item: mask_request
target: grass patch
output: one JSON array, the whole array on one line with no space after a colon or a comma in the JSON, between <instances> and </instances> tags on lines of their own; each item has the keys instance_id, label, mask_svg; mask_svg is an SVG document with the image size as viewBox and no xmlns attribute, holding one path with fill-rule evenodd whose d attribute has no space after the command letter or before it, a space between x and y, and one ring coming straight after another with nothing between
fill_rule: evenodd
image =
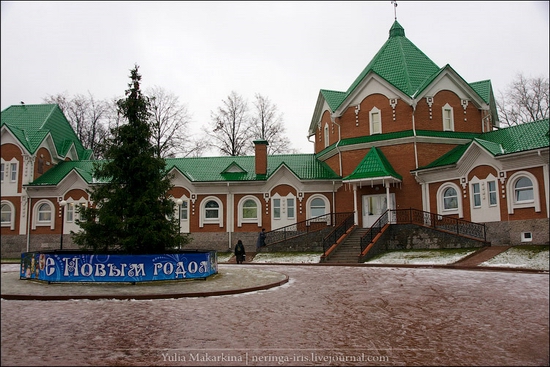
<instances>
[{"instance_id":1,"label":"grass patch","mask_svg":"<svg viewBox=\"0 0 550 367\"><path fill-rule=\"evenodd\" d=\"M440 257L444 257L456 255L463 255L465 256L471 252L479 250L481 248L454 248L452 249L414 249L394 250L381 253L370 259L367 261L373 261L381 258L391 253L403 253L403 258L416 259L427 259Z\"/></svg>"}]
</instances>

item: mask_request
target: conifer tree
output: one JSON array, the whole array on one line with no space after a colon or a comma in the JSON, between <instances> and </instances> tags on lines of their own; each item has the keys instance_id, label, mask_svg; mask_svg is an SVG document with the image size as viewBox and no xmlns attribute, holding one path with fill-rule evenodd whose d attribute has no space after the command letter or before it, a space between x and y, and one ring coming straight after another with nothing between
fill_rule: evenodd
<instances>
[{"instance_id":1,"label":"conifer tree","mask_svg":"<svg viewBox=\"0 0 550 367\"><path fill-rule=\"evenodd\" d=\"M119 251L132 254L147 253L160 253L177 248L188 242L188 236L180 236L175 213L175 204L167 195L172 185L167 173L164 159L160 158L151 142L151 128L149 124L149 99L141 93L140 86L141 77L137 64L131 71L129 89L125 92L126 98L117 101L118 111L128 122L112 130L112 138L105 153L105 162L94 166L94 178L97 182L92 188L90 195L93 206L82 210L83 219L78 222L83 231L74 234L74 240L81 248L96 251Z\"/></svg>"}]
</instances>

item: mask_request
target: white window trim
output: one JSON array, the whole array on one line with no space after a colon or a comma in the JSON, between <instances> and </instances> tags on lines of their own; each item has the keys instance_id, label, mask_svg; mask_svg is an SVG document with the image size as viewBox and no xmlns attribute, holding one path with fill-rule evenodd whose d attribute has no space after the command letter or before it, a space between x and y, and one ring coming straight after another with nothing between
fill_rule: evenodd
<instances>
[{"instance_id":1,"label":"white window trim","mask_svg":"<svg viewBox=\"0 0 550 367\"><path fill-rule=\"evenodd\" d=\"M15 211L15 207L11 202L6 200L7 201L1 201L0 207L7 204L10 209L10 221L8 222L3 222L1 223L1 227L10 227L11 231L15 229L15 216L16 212Z\"/></svg>"},{"instance_id":2,"label":"white window trim","mask_svg":"<svg viewBox=\"0 0 550 367\"><path fill-rule=\"evenodd\" d=\"M3 184L7 165L6 164L2 159L1 166L0 176L0 180Z\"/></svg>"},{"instance_id":3,"label":"white window trim","mask_svg":"<svg viewBox=\"0 0 550 367\"><path fill-rule=\"evenodd\" d=\"M535 212L540 212L541 210L540 200L539 193L539 185L537 180L535 176L529 172L525 171L519 171L510 176L506 184L508 214L513 214L515 209L526 208L534 208ZM519 203L515 201L515 182L522 177L526 177L530 179L532 183L533 187L533 200Z\"/></svg>"},{"instance_id":4,"label":"white window trim","mask_svg":"<svg viewBox=\"0 0 550 367\"><path fill-rule=\"evenodd\" d=\"M383 130L382 127L382 121L381 110L376 107L373 107L369 112L369 126L370 132L369 130L370 135L381 134ZM379 119L379 124L380 128L379 131L375 131L374 128L374 121L373 117L376 113L377 114Z\"/></svg>"},{"instance_id":5,"label":"white window trim","mask_svg":"<svg viewBox=\"0 0 550 367\"><path fill-rule=\"evenodd\" d=\"M283 199L278 193L274 195L271 198L272 216L273 220L280 220L282 219L283 211L282 207L283 209L282 201ZM279 217L276 217L275 215L275 211L276 207L274 202L275 200L279 200L280 204L279 209L280 210Z\"/></svg>"},{"instance_id":6,"label":"white window trim","mask_svg":"<svg viewBox=\"0 0 550 367\"><path fill-rule=\"evenodd\" d=\"M262 215L263 209L260 200L255 196L251 195L247 195L240 199L238 206L238 221L237 226L241 228L243 223L257 223L257 226L260 227L262 226ZM244 203L248 200L252 200L256 203L257 209L257 218L243 218L243 211Z\"/></svg>"},{"instance_id":7,"label":"white window trim","mask_svg":"<svg viewBox=\"0 0 550 367\"><path fill-rule=\"evenodd\" d=\"M288 195L286 198L285 196L286 204L287 219L296 219L296 197L295 197L292 195ZM290 216L289 213L289 204L288 206L289 199L292 199L294 204L292 208L293 208L293 216Z\"/></svg>"},{"instance_id":8,"label":"white window trim","mask_svg":"<svg viewBox=\"0 0 550 367\"><path fill-rule=\"evenodd\" d=\"M470 194L471 200L471 205L472 209L478 209L482 208L482 195L481 191L482 191L481 185L481 181L477 181L475 182L471 182L470 184L471 196ZM479 198L479 205L475 205L475 200L476 194ZM476 193L474 189L474 188L477 184L479 191ZM458 197L458 192L457 195Z\"/></svg>"},{"instance_id":9,"label":"white window trim","mask_svg":"<svg viewBox=\"0 0 550 367\"><path fill-rule=\"evenodd\" d=\"M56 206L52 201L45 199L37 201L33 207L33 218L32 229L36 229L38 227L43 227L48 226L52 229L56 228L55 227L55 219L57 214L56 211ZM49 204L51 211L51 218L49 222L45 221L39 221L38 218L39 217L38 208L43 204Z\"/></svg>"},{"instance_id":10,"label":"white window trim","mask_svg":"<svg viewBox=\"0 0 550 367\"><path fill-rule=\"evenodd\" d=\"M443 131L455 131L454 122L454 112L453 107L446 103L442 108L442 123ZM445 123L445 111L450 111L450 125L449 129L446 128Z\"/></svg>"},{"instance_id":11,"label":"white window trim","mask_svg":"<svg viewBox=\"0 0 550 367\"><path fill-rule=\"evenodd\" d=\"M325 148L329 146L329 136L330 138L329 131L329 127L328 123L325 123L324 130L324 146Z\"/></svg>"},{"instance_id":12,"label":"white window trim","mask_svg":"<svg viewBox=\"0 0 550 367\"><path fill-rule=\"evenodd\" d=\"M208 196L201 201L200 206L200 212L199 227L202 228L207 224L218 224L220 228L223 227L223 219L224 215L223 204L219 198L215 196ZM219 206L218 209L218 218L206 218L206 210L205 206L208 201L213 201L217 202Z\"/></svg>"},{"instance_id":13,"label":"white window trim","mask_svg":"<svg viewBox=\"0 0 550 367\"><path fill-rule=\"evenodd\" d=\"M459 218L463 218L463 204L461 199L462 195L461 196L462 191L459 186L453 183L446 183L441 185L437 191L436 195L437 203L437 213L441 215L445 215L458 214ZM451 187L454 188L457 193L458 208L454 209L445 209L444 204L444 198L443 196L446 189Z\"/></svg>"},{"instance_id":14,"label":"white window trim","mask_svg":"<svg viewBox=\"0 0 550 367\"><path fill-rule=\"evenodd\" d=\"M19 162L15 161L17 162L10 162L9 165L9 181L12 183L16 183L18 180L18 174L19 166ZM15 166L15 170L11 168ZM14 175L15 172L15 178L13 177Z\"/></svg>"},{"instance_id":15,"label":"white window trim","mask_svg":"<svg viewBox=\"0 0 550 367\"><path fill-rule=\"evenodd\" d=\"M312 218L312 216L311 203L316 199L322 199L325 205L325 214L331 213L330 201L328 199L325 195L317 194L316 194L309 197L306 202L306 215L308 219Z\"/></svg>"}]
</instances>

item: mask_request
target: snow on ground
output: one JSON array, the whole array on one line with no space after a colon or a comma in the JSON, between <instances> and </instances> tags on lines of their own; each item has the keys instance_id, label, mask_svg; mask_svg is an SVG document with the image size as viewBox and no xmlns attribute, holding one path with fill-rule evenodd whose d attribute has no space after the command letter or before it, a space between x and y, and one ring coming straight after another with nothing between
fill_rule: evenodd
<instances>
[{"instance_id":1,"label":"snow on ground","mask_svg":"<svg viewBox=\"0 0 550 367\"><path fill-rule=\"evenodd\" d=\"M479 265L481 266L496 267L512 267L541 270L549 270L550 266L549 254L549 250L538 252L522 248L512 247L506 251Z\"/></svg>"},{"instance_id":2,"label":"snow on ground","mask_svg":"<svg viewBox=\"0 0 550 367\"><path fill-rule=\"evenodd\" d=\"M394 251L382 254L382 255L366 262L368 264L402 264L425 265L444 265L451 264L471 254L477 250L472 249L470 250L461 251L429 250L421 251L417 250L413 251Z\"/></svg>"},{"instance_id":3,"label":"snow on ground","mask_svg":"<svg viewBox=\"0 0 550 367\"><path fill-rule=\"evenodd\" d=\"M251 263L319 263L322 253L299 253L295 254L289 253L258 253L254 258Z\"/></svg>"}]
</instances>

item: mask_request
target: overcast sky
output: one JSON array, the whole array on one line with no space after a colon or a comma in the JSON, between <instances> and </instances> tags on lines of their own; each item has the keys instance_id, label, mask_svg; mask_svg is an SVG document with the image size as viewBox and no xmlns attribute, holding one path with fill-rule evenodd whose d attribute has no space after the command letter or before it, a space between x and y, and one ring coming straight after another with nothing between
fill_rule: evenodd
<instances>
[{"instance_id":1,"label":"overcast sky","mask_svg":"<svg viewBox=\"0 0 550 367\"><path fill-rule=\"evenodd\" d=\"M66 92L69 96L91 93L97 100L122 97L129 81L129 72L135 64L140 66L143 88L159 86L175 94L191 113L195 133L210 120L210 115L233 90L243 96L251 104L257 92L268 97L283 115L287 134L295 148L304 153L313 153L313 145L307 141L307 134L320 89L346 90L388 38L388 32L394 21L394 8L390 0L377 2L347 1L225 2L146 2L87 2L81 1L41 2L1 1L1 109L23 101L27 104L43 103L45 96ZM496 96L521 72L528 77L549 76L549 2L435 2L398 1L397 20L404 27L406 37L440 67L449 64L468 82L490 79Z\"/></svg>"}]
</instances>

